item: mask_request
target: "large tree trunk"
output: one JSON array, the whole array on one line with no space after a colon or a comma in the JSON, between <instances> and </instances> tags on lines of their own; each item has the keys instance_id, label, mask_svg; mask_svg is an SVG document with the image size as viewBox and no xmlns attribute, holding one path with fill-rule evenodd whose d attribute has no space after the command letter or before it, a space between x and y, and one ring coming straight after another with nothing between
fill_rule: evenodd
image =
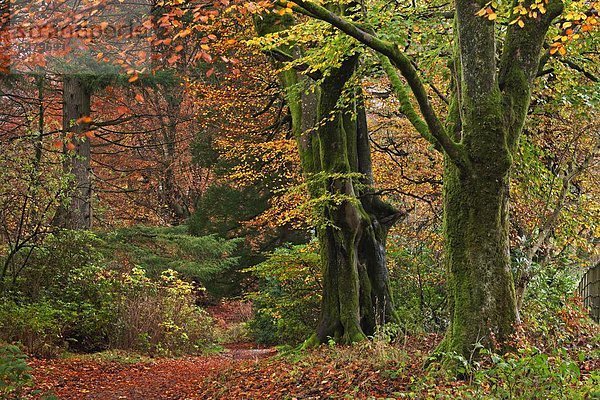
<instances>
[{"instance_id":1,"label":"large tree trunk","mask_svg":"<svg viewBox=\"0 0 600 400\"><path fill-rule=\"evenodd\" d=\"M90 160L91 156L91 149L90 140L85 134L89 129L89 123L82 118L90 116L91 92L81 77L73 76L64 76L63 81L63 133L66 139L75 145L73 150L65 149L64 170L73 177L71 192L72 194L68 204L59 209L55 218L55 224L63 228L78 230L90 229L92 225L92 189Z\"/></svg>"},{"instance_id":2,"label":"large tree trunk","mask_svg":"<svg viewBox=\"0 0 600 400\"><path fill-rule=\"evenodd\" d=\"M310 195L314 200L324 196L331 200L318 206L321 225L317 230L319 239L323 279L321 315L315 334L305 342L305 347L326 342L330 339L343 343L359 341L375 333L377 327L387 322L398 322L393 304L386 261L386 241L388 230L403 215L380 199L373 189L373 177L365 110L357 88L353 99L342 100L342 93L357 64L357 56L345 60L339 68L332 69L318 86L309 90L309 78L293 70L282 71L279 77L286 94L292 120L292 128L298 144L303 172L308 182ZM294 22L288 17L267 16L256 21L257 33L261 35L281 30ZM289 56L298 49L281 49Z\"/></svg>"},{"instance_id":3,"label":"large tree trunk","mask_svg":"<svg viewBox=\"0 0 600 400\"><path fill-rule=\"evenodd\" d=\"M447 354L446 361L452 363L452 354L463 356L468 360L476 359L479 346L494 348L505 345L519 318L511 269L508 216L508 183L513 154L529 107L531 86L539 67L541 46L550 22L561 10L560 2L548 5L548 13L535 21L527 22L525 29L509 28L502 59L498 66L494 24L476 14L483 5L471 0L455 0L457 38L454 49L453 82L454 95L450 110L448 132L467 154L467 161L458 165L446 152L444 182L444 207L447 267L449 280L451 321L445 337L438 350Z\"/></svg>"},{"instance_id":4,"label":"large tree trunk","mask_svg":"<svg viewBox=\"0 0 600 400\"><path fill-rule=\"evenodd\" d=\"M497 343L503 343L509 336L513 329L513 325L518 319L512 276L510 268L508 225L508 173L499 176L487 175L464 176L453 164L446 162L444 180L444 200L448 285L451 298L450 305L450 326L439 350L460 355L470 360L477 350L477 343L487 347L495 347Z\"/></svg>"},{"instance_id":5,"label":"large tree trunk","mask_svg":"<svg viewBox=\"0 0 600 400\"><path fill-rule=\"evenodd\" d=\"M374 333L377 327L386 322L397 322L392 299L386 262L385 245L388 230L401 214L382 201L372 191L373 178L364 107L354 99L340 106L343 91L354 70L357 58L347 59L338 69L331 70L321 84L317 113L316 135L311 142L313 146L318 146L318 151L312 149L311 154L319 157L308 164L319 167L318 172L322 173L325 180L317 190L331 200L323 207L322 222L324 226L319 229L323 275L323 296L320 320L315 335L307 341L307 345L326 342L331 338L338 342L349 343L361 340Z\"/></svg>"}]
</instances>

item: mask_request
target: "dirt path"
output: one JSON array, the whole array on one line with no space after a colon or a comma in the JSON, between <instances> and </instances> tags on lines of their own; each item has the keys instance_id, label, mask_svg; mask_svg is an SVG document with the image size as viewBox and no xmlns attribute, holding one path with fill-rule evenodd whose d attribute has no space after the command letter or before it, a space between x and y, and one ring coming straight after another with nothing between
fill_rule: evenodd
<instances>
[{"instance_id":1,"label":"dirt path","mask_svg":"<svg viewBox=\"0 0 600 400\"><path fill-rule=\"evenodd\" d=\"M215 381L220 371L247 364L274 355L277 350L270 348L262 348L253 343L236 343L225 345L225 351L217 355L178 358L174 359L158 358L145 362L104 361L91 357L45 360L33 360L30 364L37 389L43 393L52 393L62 400L187 400L206 399L200 395L202 386ZM250 304L239 302L226 302L207 308L215 322L223 328L248 320L251 314ZM35 399L44 399L40 394L29 396Z\"/></svg>"},{"instance_id":2,"label":"dirt path","mask_svg":"<svg viewBox=\"0 0 600 400\"><path fill-rule=\"evenodd\" d=\"M254 348L253 344L244 343L227 346L227 351L219 355L203 357L189 357L174 359L156 359L150 362L130 363L73 358L50 360L33 360L31 364L36 384L36 389L44 393L54 393L60 400L118 400L122 399L133 400L194 400L202 398L199 393L204 382L235 363L245 363L274 355L276 350L267 348ZM31 398L41 398L37 395Z\"/></svg>"}]
</instances>

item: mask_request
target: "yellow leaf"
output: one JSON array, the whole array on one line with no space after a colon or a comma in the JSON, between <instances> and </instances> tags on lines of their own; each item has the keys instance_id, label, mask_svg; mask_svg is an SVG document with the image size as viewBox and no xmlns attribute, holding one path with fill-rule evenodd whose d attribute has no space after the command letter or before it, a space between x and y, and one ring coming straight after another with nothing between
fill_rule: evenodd
<instances>
[{"instance_id":1,"label":"yellow leaf","mask_svg":"<svg viewBox=\"0 0 600 400\"><path fill-rule=\"evenodd\" d=\"M524 20L519 19L518 23L519 27L523 28L525 25L526 24L522 21Z\"/></svg>"}]
</instances>

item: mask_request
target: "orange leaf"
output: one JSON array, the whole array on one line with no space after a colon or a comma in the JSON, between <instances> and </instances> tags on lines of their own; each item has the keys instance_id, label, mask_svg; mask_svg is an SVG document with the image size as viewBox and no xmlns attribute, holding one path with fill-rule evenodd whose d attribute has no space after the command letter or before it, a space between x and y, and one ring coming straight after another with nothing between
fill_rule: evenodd
<instances>
[{"instance_id":1,"label":"orange leaf","mask_svg":"<svg viewBox=\"0 0 600 400\"><path fill-rule=\"evenodd\" d=\"M143 96L144 95L137 93L139 94L136 94L135 98L138 102L143 103L145 100Z\"/></svg>"},{"instance_id":2,"label":"orange leaf","mask_svg":"<svg viewBox=\"0 0 600 400\"><path fill-rule=\"evenodd\" d=\"M76 120L77 125L78 124L88 124L92 122L94 120L89 116L83 116Z\"/></svg>"}]
</instances>

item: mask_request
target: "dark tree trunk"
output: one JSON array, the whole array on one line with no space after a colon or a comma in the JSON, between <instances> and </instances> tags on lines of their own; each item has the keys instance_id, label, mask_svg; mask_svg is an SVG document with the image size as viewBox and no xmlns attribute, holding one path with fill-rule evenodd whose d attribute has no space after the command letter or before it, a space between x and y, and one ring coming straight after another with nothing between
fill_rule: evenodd
<instances>
[{"instance_id":1,"label":"dark tree trunk","mask_svg":"<svg viewBox=\"0 0 600 400\"><path fill-rule=\"evenodd\" d=\"M78 230L90 229L92 225L92 188L90 160L91 156L91 149L90 140L85 134L89 129L89 123L82 118L90 116L91 109L90 105L91 99L91 93L83 78L75 76L64 76L63 81L63 134L66 140L74 144L74 150L65 149L64 170L73 177L70 201L58 210L55 219L55 224L63 228Z\"/></svg>"},{"instance_id":2,"label":"dark tree trunk","mask_svg":"<svg viewBox=\"0 0 600 400\"><path fill-rule=\"evenodd\" d=\"M166 104L167 104L167 115L161 118L163 136L162 151L162 156L163 172L160 177L159 196L163 203L168 208L170 222L176 225L181 223L190 217L190 211L189 206L186 201L186 196L181 193L180 185L177 183L175 170L177 161L177 146L178 136L177 127L181 114L182 97L180 93L176 93L174 89L169 87L164 87Z\"/></svg>"}]
</instances>

